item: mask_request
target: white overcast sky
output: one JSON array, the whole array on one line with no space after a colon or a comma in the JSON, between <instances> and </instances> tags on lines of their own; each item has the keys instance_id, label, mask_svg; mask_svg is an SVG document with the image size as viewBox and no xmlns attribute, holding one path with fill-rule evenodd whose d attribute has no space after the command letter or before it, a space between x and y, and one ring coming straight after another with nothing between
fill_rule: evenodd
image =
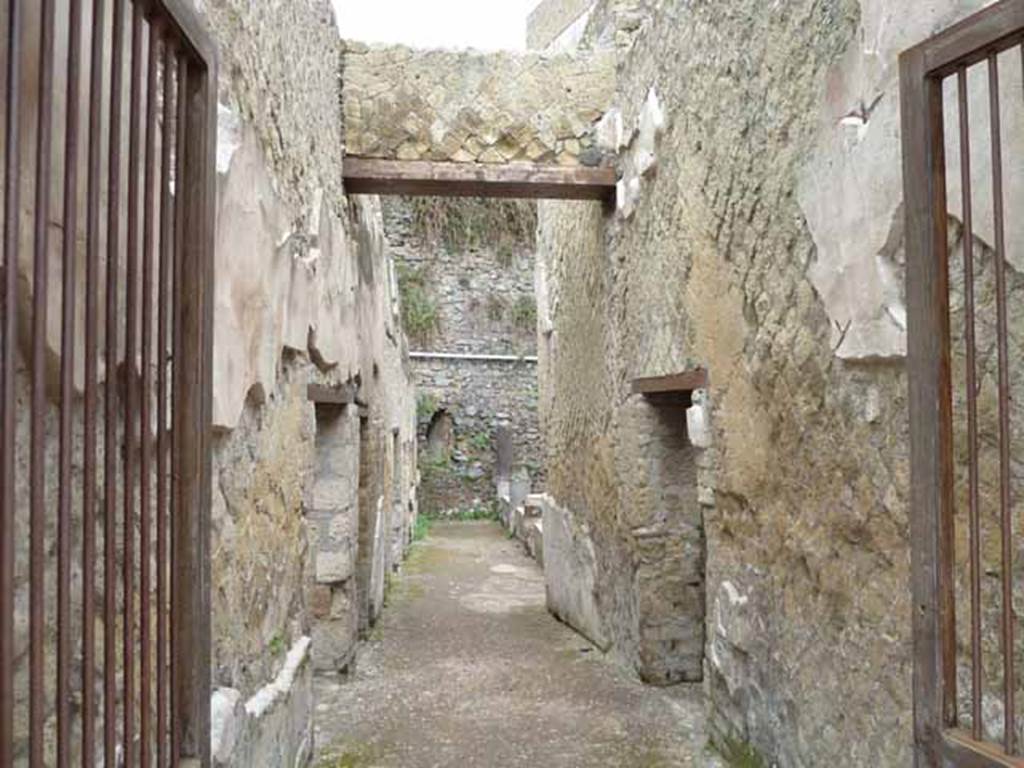
<instances>
[{"instance_id":1,"label":"white overcast sky","mask_svg":"<svg viewBox=\"0 0 1024 768\"><path fill-rule=\"evenodd\" d=\"M486 50L510 49L521 50L525 47L526 17L541 0L333 0L343 38L367 42L400 43L416 47L475 48Z\"/></svg>"}]
</instances>

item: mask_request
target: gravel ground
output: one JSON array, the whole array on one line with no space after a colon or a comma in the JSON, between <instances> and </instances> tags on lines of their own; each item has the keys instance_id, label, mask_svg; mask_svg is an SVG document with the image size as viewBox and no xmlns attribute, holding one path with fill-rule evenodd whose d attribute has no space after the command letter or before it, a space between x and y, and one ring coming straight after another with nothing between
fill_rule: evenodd
<instances>
[{"instance_id":1,"label":"gravel ground","mask_svg":"<svg viewBox=\"0 0 1024 768\"><path fill-rule=\"evenodd\" d=\"M699 684L662 689L644 686L607 660L584 639L546 612L543 572L496 523L449 523L434 525L427 540L416 545L401 574L394 579L381 620L361 651L356 672L346 679L325 676L316 679L318 755L314 764L321 768L519 768L661 768L671 766L720 766L705 750L704 711Z\"/></svg>"}]
</instances>

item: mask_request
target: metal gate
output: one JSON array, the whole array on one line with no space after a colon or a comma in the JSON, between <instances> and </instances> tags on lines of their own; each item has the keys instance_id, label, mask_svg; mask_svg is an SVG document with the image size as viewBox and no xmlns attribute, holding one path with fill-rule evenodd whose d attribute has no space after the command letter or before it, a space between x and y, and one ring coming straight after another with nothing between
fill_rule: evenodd
<instances>
[{"instance_id":1,"label":"metal gate","mask_svg":"<svg viewBox=\"0 0 1024 768\"><path fill-rule=\"evenodd\" d=\"M903 54L900 61L905 194L912 491L911 514L914 657L915 755L917 766L1024 766L1016 716L1017 681L1013 576L1015 540L1010 415L1012 403L1009 313L1007 221L1021 219L1020 204L1007 207L1006 159L1023 148L1006 146L1002 129L1007 99L1024 101L1024 91L1000 86L1024 73L1024 0L1004 0ZM986 424L978 408L983 378L992 389L991 424ZM978 185L977 141L987 141L985 190ZM962 273L951 271L951 236L961 235ZM991 214L979 215L979 198L991 202ZM959 429L964 447L955 458L954 437ZM989 242L979 246L978 234L984 227ZM983 274L987 281L984 293L976 287ZM963 361L963 378L951 373ZM964 554L965 567L958 566L957 551ZM958 699L958 678L967 683ZM996 306L981 306L983 294ZM987 482L992 494L980 492ZM994 733L992 719L1002 724ZM951 208L955 196L963 202Z\"/></svg>"},{"instance_id":2,"label":"metal gate","mask_svg":"<svg viewBox=\"0 0 1024 768\"><path fill-rule=\"evenodd\" d=\"M3 255L0 348L0 766L162 766L209 763L209 506L216 70L213 47L185 0L3 0L0 21L4 42L0 75L3 92Z\"/></svg>"}]
</instances>

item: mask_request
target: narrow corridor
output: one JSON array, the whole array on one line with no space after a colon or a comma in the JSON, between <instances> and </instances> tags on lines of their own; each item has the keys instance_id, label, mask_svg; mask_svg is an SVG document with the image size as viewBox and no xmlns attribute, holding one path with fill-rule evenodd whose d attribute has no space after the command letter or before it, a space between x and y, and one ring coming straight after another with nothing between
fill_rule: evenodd
<instances>
[{"instance_id":1,"label":"narrow corridor","mask_svg":"<svg viewBox=\"0 0 1024 768\"><path fill-rule=\"evenodd\" d=\"M322 677L316 681L316 737L319 768L424 768L428 766L564 768L648 768L715 765L705 749L700 685L655 688L642 685L604 659L589 643L546 612L543 571L493 522L436 524L427 539L416 547L388 594L388 606L360 658L358 668L350 680Z\"/></svg>"}]
</instances>

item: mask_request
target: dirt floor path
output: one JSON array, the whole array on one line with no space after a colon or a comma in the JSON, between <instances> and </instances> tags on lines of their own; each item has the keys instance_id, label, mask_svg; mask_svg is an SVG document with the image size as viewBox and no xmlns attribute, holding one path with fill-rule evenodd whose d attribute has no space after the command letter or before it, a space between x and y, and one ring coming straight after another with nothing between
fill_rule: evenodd
<instances>
[{"instance_id":1,"label":"dirt floor path","mask_svg":"<svg viewBox=\"0 0 1024 768\"><path fill-rule=\"evenodd\" d=\"M700 685L660 689L644 686L607 661L588 642L546 612L543 572L496 523L450 523L434 525L427 540L417 545L391 589L382 618L362 652L355 675L344 681L323 676L316 681L318 765L322 768L519 768L657 768L719 765L705 752Z\"/></svg>"}]
</instances>

